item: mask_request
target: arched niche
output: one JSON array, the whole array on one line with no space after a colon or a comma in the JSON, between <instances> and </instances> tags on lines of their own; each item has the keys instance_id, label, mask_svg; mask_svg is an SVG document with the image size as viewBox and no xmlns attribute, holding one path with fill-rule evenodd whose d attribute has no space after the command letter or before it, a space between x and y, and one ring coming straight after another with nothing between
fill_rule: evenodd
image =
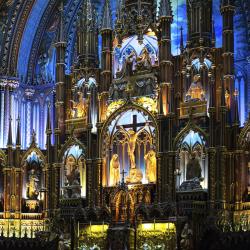
<instances>
[{"instance_id":1,"label":"arched niche","mask_svg":"<svg viewBox=\"0 0 250 250\"><path fill-rule=\"evenodd\" d=\"M204 136L199 132L198 132L191 129L184 134L176 145L177 149L176 159L177 167L176 165L177 181L177 187L182 190L193 189L208 189L208 156L206 148L206 142Z\"/></svg>"},{"instance_id":2,"label":"arched niche","mask_svg":"<svg viewBox=\"0 0 250 250\"><path fill-rule=\"evenodd\" d=\"M91 77L85 78L87 77L78 78L74 79L75 84L73 88L72 89L72 94L71 107L69 107L68 114L68 119L75 119L80 118L84 120L86 123L87 119L88 110L90 107L91 113L91 119L93 127L92 130L93 134L97 131L96 127L97 117L97 83L95 78Z\"/></svg>"},{"instance_id":3,"label":"arched niche","mask_svg":"<svg viewBox=\"0 0 250 250\"><path fill-rule=\"evenodd\" d=\"M143 51L146 49L148 54L149 54L151 65L154 65L153 66L158 64L158 56L159 52L158 41L156 36L154 32L150 31L149 32L143 35L143 42L141 43L138 42L138 36L136 35L128 37L124 39L121 46L118 46L117 41L117 40L114 41L113 66L114 77L117 78L117 76L122 70L125 64L127 58L133 54L135 58L135 59L143 55Z\"/></svg>"},{"instance_id":4,"label":"arched niche","mask_svg":"<svg viewBox=\"0 0 250 250\"><path fill-rule=\"evenodd\" d=\"M31 149L22 162L23 180L22 198L23 196L22 211L25 212L42 212L45 199L45 175L44 160L42 156L36 150L32 151Z\"/></svg>"},{"instance_id":5,"label":"arched niche","mask_svg":"<svg viewBox=\"0 0 250 250\"><path fill-rule=\"evenodd\" d=\"M142 109L138 109L131 107L131 109L126 109L122 111L122 107L119 113L114 113L104 126L102 133L102 138L101 153L103 160L102 181L102 185L107 187L116 186L123 181L130 185L135 184L145 184L156 183L156 162L157 140L158 134L155 121L150 114Z\"/></svg>"},{"instance_id":6,"label":"arched niche","mask_svg":"<svg viewBox=\"0 0 250 250\"><path fill-rule=\"evenodd\" d=\"M75 144L75 145L70 146L65 152L63 158L63 162L61 170L61 192L62 198L66 199L71 198L86 198L86 167L85 154L84 150L80 146Z\"/></svg>"}]
</instances>

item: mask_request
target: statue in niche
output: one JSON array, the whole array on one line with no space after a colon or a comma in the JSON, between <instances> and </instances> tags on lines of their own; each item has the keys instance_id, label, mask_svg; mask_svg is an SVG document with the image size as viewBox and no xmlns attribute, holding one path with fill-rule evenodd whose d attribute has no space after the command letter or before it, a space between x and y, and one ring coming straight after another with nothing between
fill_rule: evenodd
<instances>
[{"instance_id":1,"label":"statue in niche","mask_svg":"<svg viewBox=\"0 0 250 250\"><path fill-rule=\"evenodd\" d=\"M128 154L130 162L130 166L129 177L126 178L126 182L133 183L140 183L143 177L141 170L136 168L135 155L135 151L137 139L140 133L144 130L147 125L147 122L145 126L145 127L142 128L137 131L137 132L132 129L129 129L127 132L121 125L120 128L121 132L123 132L126 136L128 139Z\"/></svg>"},{"instance_id":2,"label":"statue in niche","mask_svg":"<svg viewBox=\"0 0 250 250\"><path fill-rule=\"evenodd\" d=\"M137 70L139 70L150 69L151 67L151 59L148 51L146 47L144 47L142 51L141 55L136 58L136 62L137 62L136 66Z\"/></svg>"},{"instance_id":3,"label":"statue in niche","mask_svg":"<svg viewBox=\"0 0 250 250\"><path fill-rule=\"evenodd\" d=\"M127 72L125 72L128 77L132 76L133 74L134 63L136 56L135 52L132 50L130 54L127 57L125 63L125 71Z\"/></svg>"},{"instance_id":4,"label":"statue in niche","mask_svg":"<svg viewBox=\"0 0 250 250\"><path fill-rule=\"evenodd\" d=\"M65 192L63 193L63 197L66 198L80 198L81 196L80 176L79 166L73 161L74 162L70 161L73 159L70 157L67 162L66 168L65 185Z\"/></svg>"},{"instance_id":5,"label":"statue in niche","mask_svg":"<svg viewBox=\"0 0 250 250\"><path fill-rule=\"evenodd\" d=\"M204 92L203 88L202 88L200 80L200 76L199 75L195 75L194 78L193 82L192 82L188 91L186 95L187 101L191 101L189 100L196 101L198 100L203 101L205 99Z\"/></svg>"},{"instance_id":6,"label":"statue in niche","mask_svg":"<svg viewBox=\"0 0 250 250\"><path fill-rule=\"evenodd\" d=\"M79 185L80 185L80 173L77 165L75 164L73 164L68 174L66 175L68 186Z\"/></svg>"},{"instance_id":7,"label":"statue in niche","mask_svg":"<svg viewBox=\"0 0 250 250\"><path fill-rule=\"evenodd\" d=\"M110 164L110 185L113 186L117 185L119 183L120 179L120 165L119 158L118 154L114 154L112 157Z\"/></svg>"},{"instance_id":8,"label":"statue in niche","mask_svg":"<svg viewBox=\"0 0 250 250\"><path fill-rule=\"evenodd\" d=\"M149 184L150 183L156 182L156 155L154 150L150 150L144 157L146 165L146 176L148 180Z\"/></svg>"},{"instance_id":9,"label":"statue in niche","mask_svg":"<svg viewBox=\"0 0 250 250\"><path fill-rule=\"evenodd\" d=\"M71 101L72 105L73 104L72 112L73 110L72 114L72 118L82 118L86 117L87 113L87 107L85 99L83 98L83 94L82 92L78 92L78 102L76 102L72 100Z\"/></svg>"},{"instance_id":10,"label":"statue in niche","mask_svg":"<svg viewBox=\"0 0 250 250\"><path fill-rule=\"evenodd\" d=\"M32 169L29 174L27 186L27 197L30 199L37 199L39 192L38 187L39 179L34 169Z\"/></svg>"},{"instance_id":11,"label":"statue in niche","mask_svg":"<svg viewBox=\"0 0 250 250\"><path fill-rule=\"evenodd\" d=\"M191 157L188 163L187 164L186 176L186 180L196 180L194 179L200 180L201 176L201 172L202 172L199 160L196 157L195 153L191 153Z\"/></svg>"}]
</instances>

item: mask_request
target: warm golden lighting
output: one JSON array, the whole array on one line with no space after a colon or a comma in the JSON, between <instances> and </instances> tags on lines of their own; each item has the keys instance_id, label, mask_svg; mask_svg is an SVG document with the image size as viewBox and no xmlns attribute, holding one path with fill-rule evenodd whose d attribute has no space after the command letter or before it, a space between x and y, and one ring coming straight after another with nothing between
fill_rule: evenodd
<instances>
[{"instance_id":1,"label":"warm golden lighting","mask_svg":"<svg viewBox=\"0 0 250 250\"><path fill-rule=\"evenodd\" d=\"M175 229L175 224L173 223L144 223L138 226L138 228L139 230L151 232L153 231L157 232L155 231L162 232L175 232L176 228Z\"/></svg>"},{"instance_id":2,"label":"warm golden lighting","mask_svg":"<svg viewBox=\"0 0 250 250\"><path fill-rule=\"evenodd\" d=\"M107 224L103 224L101 225L91 225L87 227L87 231L91 233L102 233L107 231L109 226Z\"/></svg>"},{"instance_id":3,"label":"warm golden lighting","mask_svg":"<svg viewBox=\"0 0 250 250\"><path fill-rule=\"evenodd\" d=\"M106 117L108 117L113 113L126 102L122 100L118 100L116 101L115 101L109 104L109 105L107 109Z\"/></svg>"},{"instance_id":4,"label":"warm golden lighting","mask_svg":"<svg viewBox=\"0 0 250 250\"><path fill-rule=\"evenodd\" d=\"M138 104L146 109L151 112L157 113L157 101L154 99L147 97L141 97L136 100L136 101Z\"/></svg>"}]
</instances>

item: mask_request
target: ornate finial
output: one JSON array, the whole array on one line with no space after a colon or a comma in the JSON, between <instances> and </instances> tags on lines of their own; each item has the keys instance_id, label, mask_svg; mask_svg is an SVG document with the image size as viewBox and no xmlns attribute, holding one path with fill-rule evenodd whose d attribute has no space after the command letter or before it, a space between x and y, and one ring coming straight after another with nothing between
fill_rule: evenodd
<instances>
[{"instance_id":1,"label":"ornate finial","mask_svg":"<svg viewBox=\"0 0 250 250\"><path fill-rule=\"evenodd\" d=\"M51 133L51 124L50 113L50 109L51 105L49 101L47 109L47 126L46 131L47 133Z\"/></svg>"},{"instance_id":2,"label":"ornate finial","mask_svg":"<svg viewBox=\"0 0 250 250\"><path fill-rule=\"evenodd\" d=\"M181 25L180 31L181 35L180 36L180 50L182 54L184 51L184 45L183 32L183 28Z\"/></svg>"},{"instance_id":3,"label":"ornate finial","mask_svg":"<svg viewBox=\"0 0 250 250\"><path fill-rule=\"evenodd\" d=\"M36 133L34 129L33 128L32 134L32 138L31 142L35 144L36 142Z\"/></svg>"},{"instance_id":4,"label":"ornate finial","mask_svg":"<svg viewBox=\"0 0 250 250\"><path fill-rule=\"evenodd\" d=\"M10 147L13 145L12 142L12 123L11 125L12 121L11 114L9 117L9 124L8 137L7 146L11 146Z\"/></svg>"},{"instance_id":5,"label":"ornate finial","mask_svg":"<svg viewBox=\"0 0 250 250\"><path fill-rule=\"evenodd\" d=\"M215 31L215 24L213 19L212 24L212 42L215 47L216 40Z\"/></svg>"},{"instance_id":6,"label":"ornate finial","mask_svg":"<svg viewBox=\"0 0 250 250\"><path fill-rule=\"evenodd\" d=\"M110 0L106 0L104 6L103 11L103 15L102 19L101 28L102 30L106 30L108 29L112 30L112 20L111 15Z\"/></svg>"},{"instance_id":7,"label":"ornate finial","mask_svg":"<svg viewBox=\"0 0 250 250\"><path fill-rule=\"evenodd\" d=\"M73 124L70 130L70 137L74 137L74 133L75 127Z\"/></svg>"},{"instance_id":8,"label":"ornate finial","mask_svg":"<svg viewBox=\"0 0 250 250\"><path fill-rule=\"evenodd\" d=\"M239 124L240 122L238 121L240 121L239 117L238 102L238 92L237 88L234 92L234 98L235 96L234 101L234 122L235 124Z\"/></svg>"},{"instance_id":9,"label":"ornate finial","mask_svg":"<svg viewBox=\"0 0 250 250\"><path fill-rule=\"evenodd\" d=\"M221 106L226 106L225 93L224 81L222 77L221 88Z\"/></svg>"},{"instance_id":10,"label":"ornate finial","mask_svg":"<svg viewBox=\"0 0 250 250\"><path fill-rule=\"evenodd\" d=\"M17 129L16 142L16 146L20 146L21 144L21 130L20 121L20 117L18 114L17 123Z\"/></svg>"}]
</instances>

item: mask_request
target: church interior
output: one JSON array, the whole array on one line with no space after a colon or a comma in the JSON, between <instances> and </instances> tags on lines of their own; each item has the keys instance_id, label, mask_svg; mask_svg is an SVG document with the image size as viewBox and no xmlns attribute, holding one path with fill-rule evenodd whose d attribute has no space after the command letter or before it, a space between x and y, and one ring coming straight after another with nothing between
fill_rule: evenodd
<instances>
[{"instance_id":1,"label":"church interior","mask_svg":"<svg viewBox=\"0 0 250 250\"><path fill-rule=\"evenodd\" d=\"M0 0L0 250L26 249L91 250L210 250L250 249L250 0Z\"/></svg>"}]
</instances>

